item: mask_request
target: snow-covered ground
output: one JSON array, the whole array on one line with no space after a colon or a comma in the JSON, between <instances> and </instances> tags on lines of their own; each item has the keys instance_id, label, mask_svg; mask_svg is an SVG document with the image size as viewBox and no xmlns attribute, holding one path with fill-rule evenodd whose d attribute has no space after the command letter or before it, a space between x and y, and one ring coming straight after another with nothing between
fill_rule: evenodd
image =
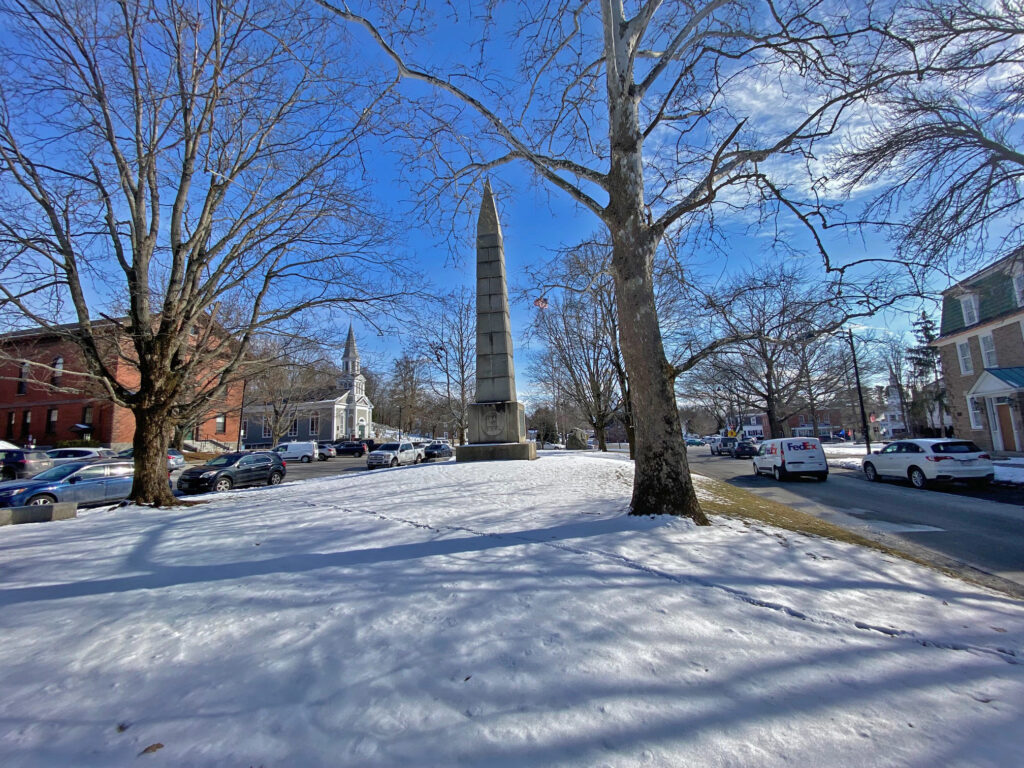
<instances>
[{"instance_id":1,"label":"snow-covered ground","mask_svg":"<svg viewBox=\"0 0 1024 768\"><path fill-rule=\"evenodd\" d=\"M823 444L827 459L830 466L834 467L861 470L861 460L866 451L864 443ZM999 483L1024 484L1024 457L998 459L995 463L995 481ZM877 451L882 444L873 443L873 449Z\"/></svg>"},{"instance_id":2,"label":"snow-covered ground","mask_svg":"<svg viewBox=\"0 0 1024 768\"><path fill-rule=\"evenodd\" d=\"M533 462L426 465L234 492L190 508L85 510L75 521L0 528L0 766L22 767L205 766L326 767L403 766L990 766L1019 766L1024 747L1024 604L880 553L720 516L703 529L684 520L625 517L632 467L620 456L550 453ZM701 479L705 499L715 490Z\"/></svg>"}]
</instances>

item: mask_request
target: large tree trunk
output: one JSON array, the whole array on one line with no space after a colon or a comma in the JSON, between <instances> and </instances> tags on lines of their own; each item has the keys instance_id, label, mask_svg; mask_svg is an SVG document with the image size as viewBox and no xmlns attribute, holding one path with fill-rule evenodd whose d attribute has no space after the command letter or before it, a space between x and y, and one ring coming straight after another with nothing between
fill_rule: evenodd
<instances>
[{"instance_id":1,"label":"large tree trunk","mask_svg":"<svg viewBox=\"0 0 1024 768\"><path fill-rule=\"evenodd\" d=\"M663 344L655 309L653 278L650 268L656 246L649 237L642 243L624 226L613 237L613 253L623 354L629 376L631 394L644 406L632 413L636 439L634 485L630 511L634 515L672 514L689 517L703 525L709 524L699 504L688 468L684 441L675 398L673 372L664 354Z\"/></svg>"},{"instance_id":2,"label":"large tree trunk","mask_svg":"<svg viewBox=\"0 0 1024 768\"><path fill-rule=\"evenodd\" d=\"M167 459L167 447L170 427L165 413L140 408L133 410L136 423L136 428L133 442L135 473L130 499L138 504L150 504L156 506L168 506L177 503L170 489Z\"/></svg>"}]
</instances>

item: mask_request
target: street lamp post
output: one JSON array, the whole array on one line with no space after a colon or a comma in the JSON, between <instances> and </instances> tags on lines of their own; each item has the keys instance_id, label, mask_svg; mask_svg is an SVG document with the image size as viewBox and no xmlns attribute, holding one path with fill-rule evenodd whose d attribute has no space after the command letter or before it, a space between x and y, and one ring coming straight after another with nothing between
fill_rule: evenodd
<instances>
[{"instance_id":1,"label":"street lamp post","mask_svg":"<svg viewBox=\"0 0 1024 768\"><path fill-rule=\"evenodd\" d=\"M867 417L865 409L857 359L856 355L852 330L848 328L848 340L850 345L855 377L856 386L861 414L862 428L863 428L867 454L871 453L870 435Z\"/></svg>"}]
</instances>

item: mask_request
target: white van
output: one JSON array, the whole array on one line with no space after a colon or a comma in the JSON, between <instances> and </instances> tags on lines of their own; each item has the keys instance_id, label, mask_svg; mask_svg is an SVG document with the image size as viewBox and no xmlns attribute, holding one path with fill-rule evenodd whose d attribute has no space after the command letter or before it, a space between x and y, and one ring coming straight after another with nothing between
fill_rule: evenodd
<instances>
[{"instance_id":1,"label":"white van","mask_svg":"<svg viewBox=\"0 0 1024 768\"><path fill-rule=\"evenodd\" d=\"M317 443L309 441L310 442L293 442L283 443L275 447L273 451L279 454L280 458L284 460L296 460L306 463L310 462L319 457L319 452Z\"/></svg>"},{"instance_id":2,"label":"white van","mask_svg":"<svg viewBox=\"0 0 1024 768\"><path fill-rule=\"evenodd\" d=\"M764 473L772 474L776 480L782 481L792 476L807 475L813 476L822 481L828 480L828 466L820 441L815 438L806 438L794 437L768 440L761 442L758 452L753 458L753 468L756 475Z\"/></svg>"}]
</instances>

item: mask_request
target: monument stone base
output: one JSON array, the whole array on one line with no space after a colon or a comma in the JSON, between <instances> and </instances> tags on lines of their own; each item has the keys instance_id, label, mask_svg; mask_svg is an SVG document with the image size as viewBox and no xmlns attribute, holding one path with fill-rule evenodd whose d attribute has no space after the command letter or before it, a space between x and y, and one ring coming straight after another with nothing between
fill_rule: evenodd
<instances>
[{"instance_id":1,"label":"monument stone base","mask_svg":"<svg viewBox=\"0 0 1024 768\"><path fill-rule=\"evenodd\" d=\"M532 441L518 443L472 444L456 446L456 462L514 460L533 460L537 459L536 443Z\"/></svg>"},{"instance_id":2,"label":"monument stone base","mask_svg":"<svg viewBox=\"0 0 1024 768\"><path fill-rule=\"evenodd\" d=\"M522 403L511 401L497 402L473 403L468 405L469 444L520 443L526 441L525 409Z\"/></svg>"}]
</instances>

